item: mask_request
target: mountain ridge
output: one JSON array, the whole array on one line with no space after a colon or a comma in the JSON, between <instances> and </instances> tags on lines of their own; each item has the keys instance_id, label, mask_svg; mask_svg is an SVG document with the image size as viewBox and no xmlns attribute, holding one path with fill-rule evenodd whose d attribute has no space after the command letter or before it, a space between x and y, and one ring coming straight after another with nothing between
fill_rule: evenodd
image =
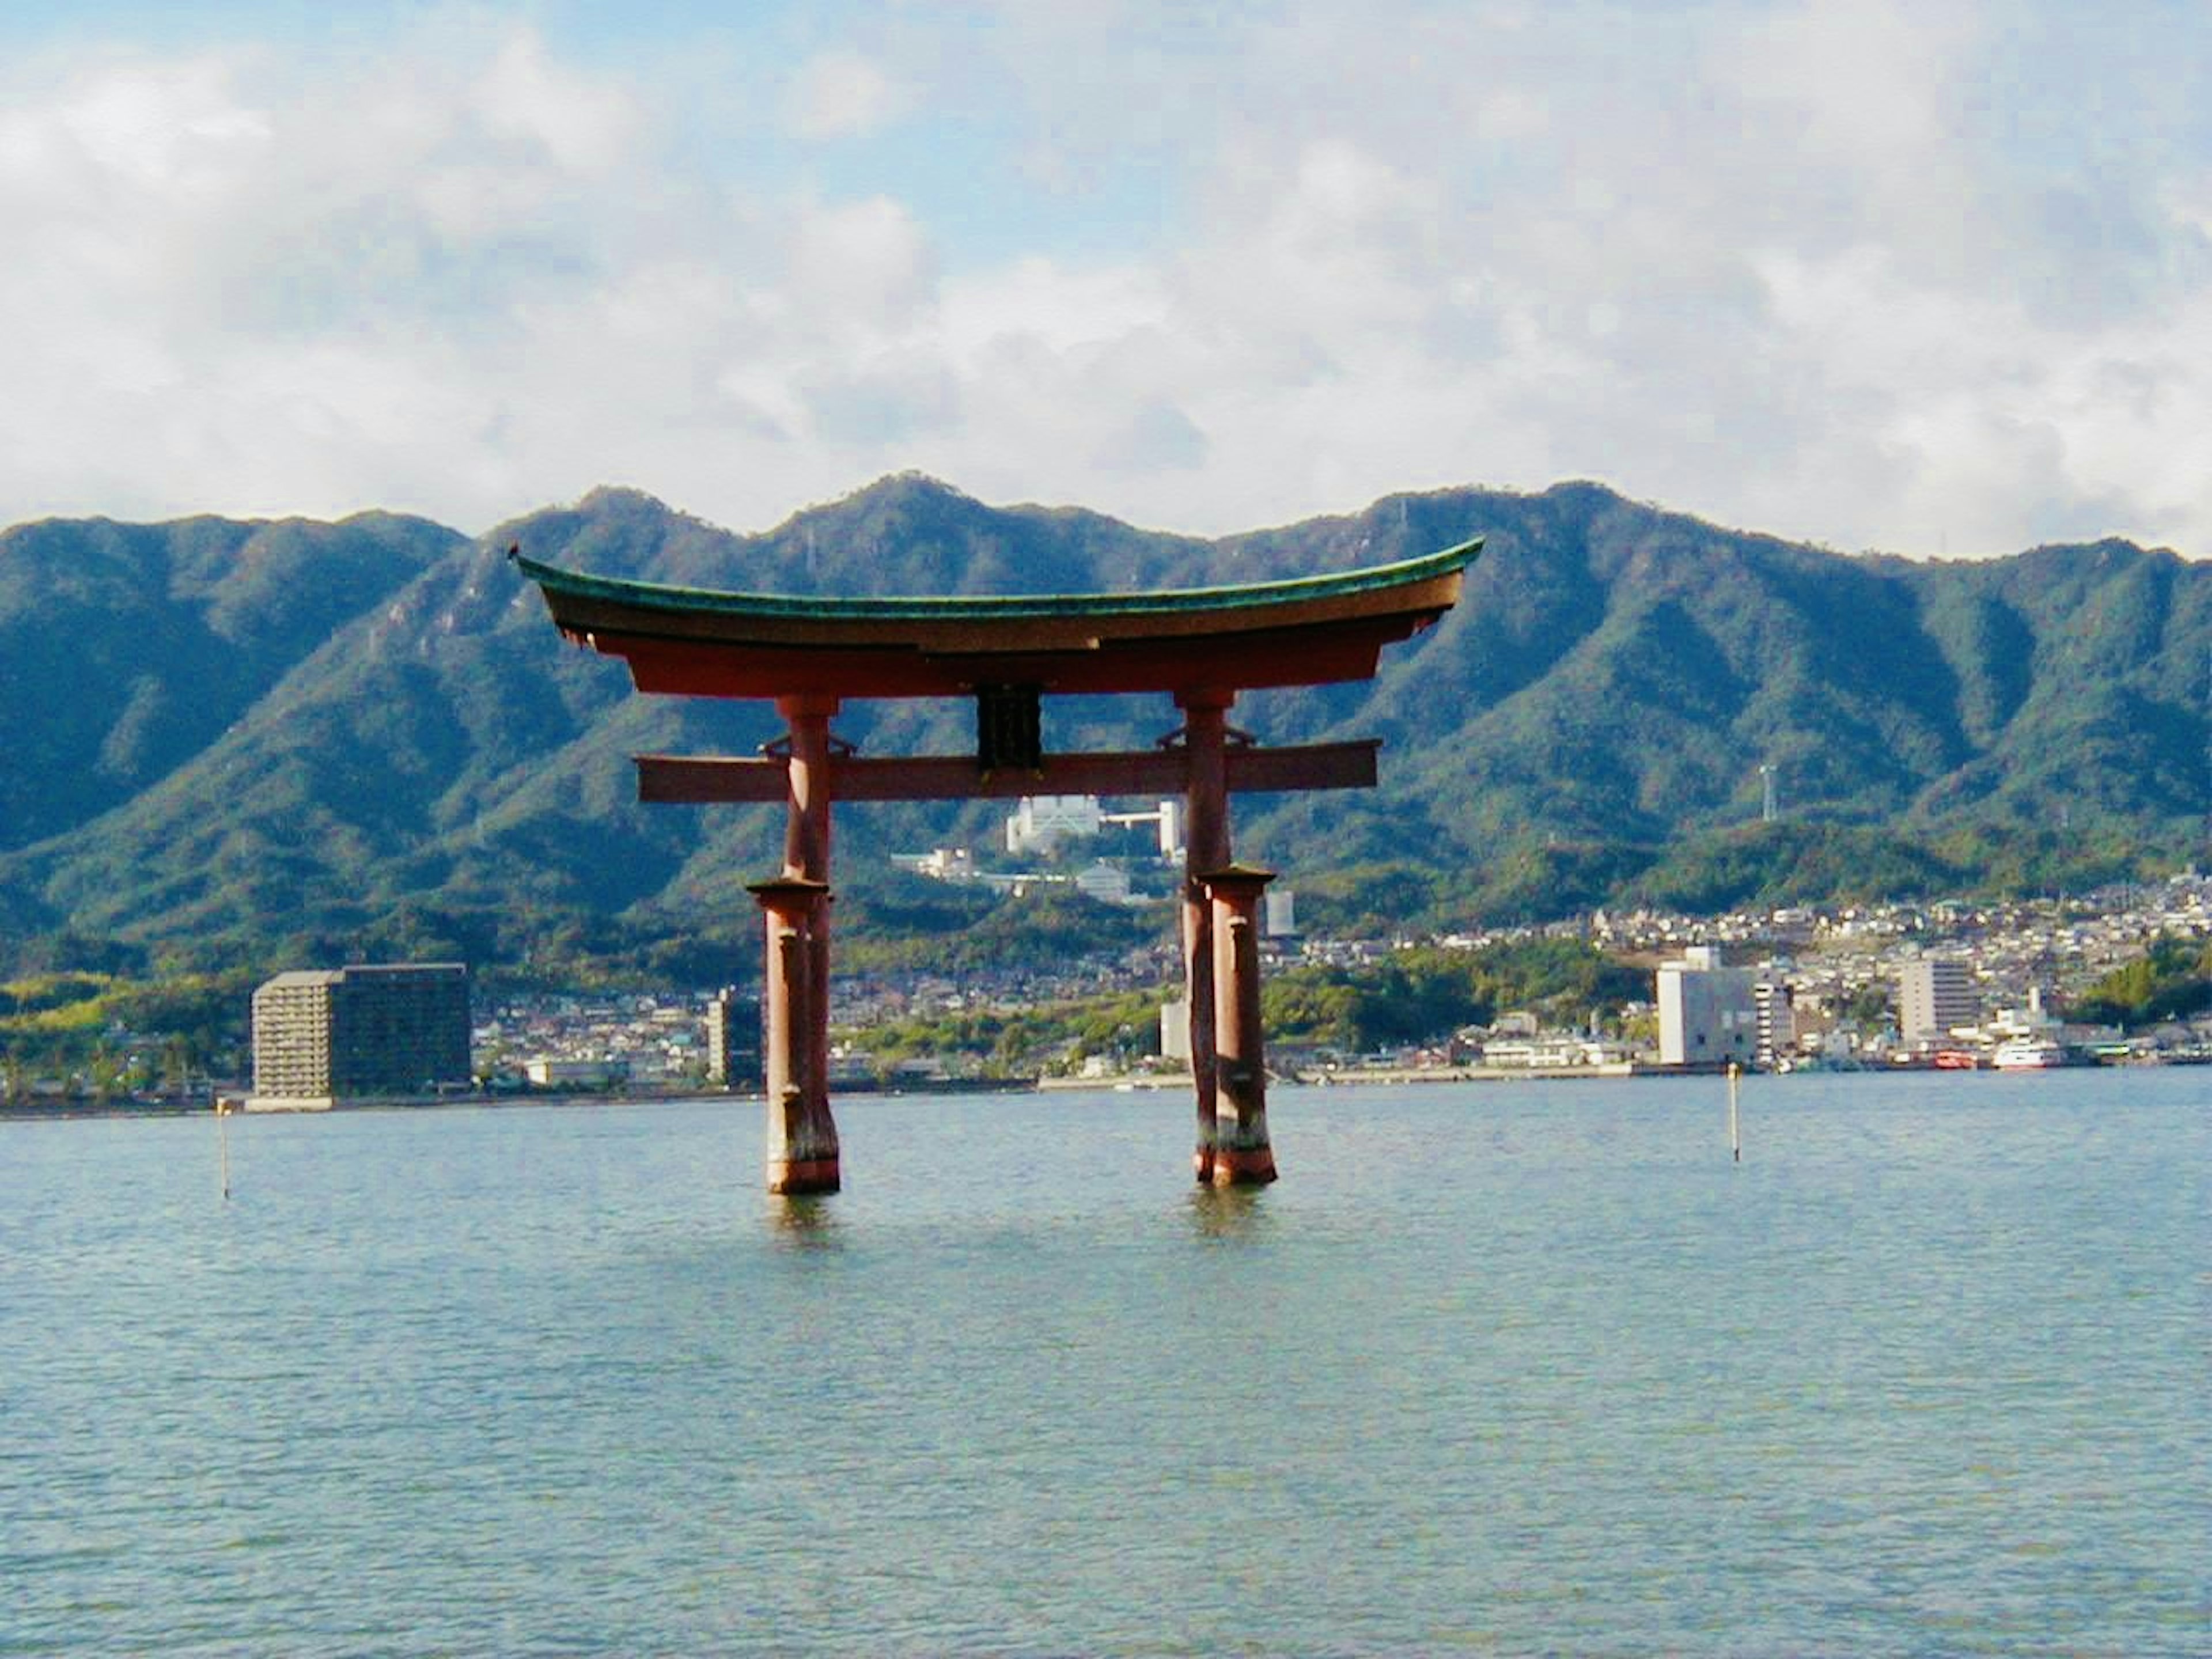
<instances>
[{"instance_id":1,"label":"mountain ridge","mask_svg":"<svg viewBox=\"0 0 2212 1659\"><path fill-rule=\"evenodd\" d=\"M640 808L626 757L640 750L746 752L780 729L762 707L636 696L620 667L560 641L504 550L599 574L752 592L890 593L1103 591L1261 580L1381 562L1484 536L1461 606L1428 633L1389 651L1374 683L1250 695L1232 717L1274 743L1374 734L1387 741L1380 791L1238 803L1239 847L1319 877L1367 863L1415 863L1463 896L1504 881L1541 909L1543 878L1504 875L1582 860L1632 884L1674 846L1755 830L1762 763L1776 766L1787 817L1828 834L1925 843L2042 836L2061 821L2120 856L2183 857L2206 809L2204 665L2212 662L2212 567L2114 538L1974 562L1845 554L1714 526L1576 481L1530 495L1461 487L1389 496L1360 511L1211 539L1141 530L1081 507L991 505L910 473L799 510L764 532L732 532L621 486L519 516L475 538L404 515L365 514L335 524L193 519L152 527L56 520L0 532L0 710L30 758L0 790L0 929L153 940L264 937L307 926L342 940L425 916L473 915L498 949L520 948L502 913L589 919L750 915L741 884L769 864L778 838L765 811ZM973 738L963 704L848 704L838 729L871 752L961 752ZM988 836L993 807L857 809L840 815L841 845L872 867L894 847ZM1049 745L1144 744L1176 722L1167 699L1047 699Z\"/></svg>"}]
</instances>

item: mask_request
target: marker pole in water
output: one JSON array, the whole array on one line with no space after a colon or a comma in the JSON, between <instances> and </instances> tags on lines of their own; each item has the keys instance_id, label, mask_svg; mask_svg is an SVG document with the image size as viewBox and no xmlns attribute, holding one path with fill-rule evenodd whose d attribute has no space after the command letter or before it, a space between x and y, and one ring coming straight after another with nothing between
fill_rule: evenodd
<instances>
[{"instance_id":1,"label":"marker pole in water","mask_svg":"<svg viewBox=\"0 0 2212 1659\"><path fill-rule=\"evenodd\" d=\"M219 1157L222 1196L226 1201L232 1196L228 1151L227 1124L227 1103L218 1095L214 1099L214 1109L218 1125Z\"/></svg>"},{"instance_id":2,"label":"marker pole in water","mask_svg":"<svg viewBox=\"0 0 2212 1659\"><path fill-rule=\"evenodd\" d=\"M1740 1117L1738 1105L1738 1082L1740 1067L1732 1060L1727 1069L1729 1114L1729 1128L1733 1162L1741 1163Z\"/></svg>"}]
</instances>

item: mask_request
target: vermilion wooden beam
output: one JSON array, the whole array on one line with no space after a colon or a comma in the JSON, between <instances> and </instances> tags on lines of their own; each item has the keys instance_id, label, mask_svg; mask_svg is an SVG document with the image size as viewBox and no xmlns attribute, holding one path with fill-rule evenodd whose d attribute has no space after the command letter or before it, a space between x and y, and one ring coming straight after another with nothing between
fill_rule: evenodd
<instances>
[{"instance_id":1,"label":"vermilion wooden beam","mask_svg":"<svg viewBox=\"0 0 2212 1659\"><path fill-rule=\"evenodd\" d=\"M981 684L1029 684L1053 694L1120 694L1224 685L1242 690L1353 681L1374 678L1382 646L1409 636L1425 623L1419 617L1322 623L1299 629L1256 631L1216 640L1139 640L1064 652L1009 649L987 653L927 653L916 650L750 645L740 650L712 641L596 630L570 633L578 642L628 660L636 689L649 693L760 699L801 693L853 699L969 696Z\"/></svg>"},{"instance_id":2,"label":"vermilion wooden beam","mask_svg":"<svg viewBox=\"0 0 2212 1659\"><path fill-rule=\"evenodd\" d=\"M981 774L970 757L869 757L833 755L828 763L828 797L840 802L1010 798L1049 794L1129 795L1182 793L1188 783L1187 757L1180 749L1047 755L1037 769ZM641 802L694 804L783 803L788 796L785 757L678 757L635 756ZM1234 793L1375 787L1379 741L1371 739L1318 745L1230 748L1225 754L1228 790Z\"/></svg>"}]
</instances>

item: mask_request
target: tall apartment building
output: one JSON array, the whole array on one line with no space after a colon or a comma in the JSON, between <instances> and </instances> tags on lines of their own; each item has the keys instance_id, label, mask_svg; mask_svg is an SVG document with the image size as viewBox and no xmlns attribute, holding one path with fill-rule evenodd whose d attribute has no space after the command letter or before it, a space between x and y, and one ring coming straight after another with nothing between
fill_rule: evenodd
<instances>
[{"instance_id":1,"label":"tall apartment building","mask_svg":"<svg viewBox=\"0 0 2212 1659\"><path fill-rule=\"evenodd\" d=\"M368 1096L413 1094L471 1080L471 1012L465 966L457 963L349 965L337 969L295 971L278 975L256 989L251 1004L256 1097L320 1102Z\"/></svg>"},{"instance_id":2,"label":"tall apartment building","mask_svg":"<svg viewBox=\"0 0 2212 1659\"><path fill-rule=\"evenodd\" d=\"M1790 994L1787 984L1770 973L1759 975L1752 988L1755 1012L1755 1058L1759 1067L1771 1069L1795 1046L1796 1027Z\"/></svg>"},{"instance_id":3,"label":"tall apartment building","mask_svg":"<svg viewBox=\"0 0 2212 1659\"><path fill-rule=\"evenodd\" d=\"M1900 973L1899 1019L1900 1035L1908 1046L1942 1042L1954 1029L1978 1024L1982 1014L1967 962L1955 957L1925 957L1905 964Z\"/></svg>"},{"instance_id":4,"label":"tall apartment building","mask_svg":"<svg viewBox=\"0 0 2212 1659\"><path fill-rule=\"evenodd\" d=\"M732 988L716 993L708 1005L706 1018L708 1078L729 1089L756 1087L762 1082L761 1004L757 997L741 994Z\"/></svg>"},{"instance_id":5,"label":"tall apartment building","mask_svg":"<svg viewBox=\"0 0 2212 1659\"><path fill-rule=\"evenodd\" d=\"M1735 1063L1748 1066L1756 1057L1758 1016L1752 970L1723 967L1717 946L1690 946L1680 960L1661 963L1656 972L1661 1062L1668 1065Z\"/></svg>"}]
</instances>

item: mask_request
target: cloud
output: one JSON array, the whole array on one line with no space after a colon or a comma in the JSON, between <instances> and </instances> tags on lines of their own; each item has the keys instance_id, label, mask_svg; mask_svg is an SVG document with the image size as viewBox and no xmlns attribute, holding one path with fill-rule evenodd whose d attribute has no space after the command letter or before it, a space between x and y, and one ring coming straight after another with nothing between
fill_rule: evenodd
<instances>
[{"instance_id":1,"label":"cloud","mask_svg":"<svg viewBox=\"0 0 2212 1659\"><path fill-rule=\"evenodd\" d=\"M840 50L821 52L805 64L792 82L786 117L793 131L804 139L819 141L865 136L893 121L904 112L907 96L878 64L855 52Z\"/></svg>"},{"instance_id":2,"label":"cloud","mask_svg":"<svg viewBox=\"0 0 2212 1659\"><path fill-rule=\"evenodd\" d=\"M722 522L754 526L884 471L921 466L988 498L1076 501L1150 524L1217 532L1352 507L1391 489L1588 476L1721 520L1850 546L1983 554L2109 529L2212 553L2212 483L2194 459L2212 419L2212 144L2159 78L2212 70L2212 44L2184 29L2150 54L2122 27L2081 29L2061 6L1718 4L1678 15L1606 7L1384 4L1358 14L1258 5L1167 26L1117 7L891 13L866 42L822 36L795 76L715 100L495 18L338 58L264 47L165 58L103 52L0 93L0 340L12 393L0 406L0 514L416 509L471 529L606 481L635 483ZM2074 98L2100 112L2095 130L2068 123Z\"/></svg>"}]
</instances>

